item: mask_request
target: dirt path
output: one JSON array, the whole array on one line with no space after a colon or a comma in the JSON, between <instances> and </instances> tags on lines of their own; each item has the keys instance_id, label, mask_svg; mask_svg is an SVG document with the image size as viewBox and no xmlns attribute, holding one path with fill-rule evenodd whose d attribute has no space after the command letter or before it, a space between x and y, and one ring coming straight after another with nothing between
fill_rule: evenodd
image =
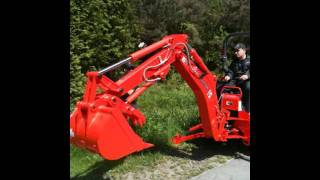
<instances>
[{"instance_id":1,"label":"dirt path","mask_svg":"<svg viewBox=\"0 0 320 180\"><path fill-rule=\"evenodd\" d=\"M159 163L156 167L146 167L137 172L129 172L123 175L114 177L113 179L125 179L129 180L142 179L158 180L177 179L186 179L197 175L204 171L218 166L227 162L232 157L224 156L214 156L200 161L184 159L182 158L178 158L166 157L164 162Z\"/></svg>"},{"instance_id":2,"label":"dirt path","mask_svg":"<svg viewBox=\"0 0 320 180\"><path fill-rule=\"evenodd\" d=\"M250 161L239 158L235 159L233 159L219 167L214 168L210 169L199 175L190 179L191 180L209 180L207 179L214 180L230 180L234 179L239 180L250 180Z\"/></svg>"}]
</instances>

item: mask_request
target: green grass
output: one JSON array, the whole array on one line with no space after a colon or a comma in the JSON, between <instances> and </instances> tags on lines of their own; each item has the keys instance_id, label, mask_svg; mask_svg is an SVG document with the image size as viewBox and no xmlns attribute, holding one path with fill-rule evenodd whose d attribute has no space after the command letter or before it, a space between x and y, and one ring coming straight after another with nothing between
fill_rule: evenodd
<instances>
[{"instance_id":1,"label":"green grass","mask_svg":"<svg viewBox=\"0 0 320 180\"><path fill-rule=\"evenodd\" d=\"M178 80L173 79L162 84L157 84L151 88L144 94L140 98L138 101L138 105L139 109L143 112L146 117L147 121L143 128L139 129L136 129L138 134L146 140L160 146L165 145L170 145L168 139L173 136L178 132L181 133L185 130L190 126L198 121L198 116L199 116L197 107L193 93L189 87L184 83L179 82Z\"/></svg>"},{"instance_id":2,"label":"green grass","mask_svg":"<svg viewBox=\"0 0 320 180\"><path fill-rule=\"evenodd\" d=\"M97 155L88 152L71 146L70 149L70 161L71 167L70 172L70 176L76 179L100 179L109 175L120 174L124 172L133 171L145 166L151 166L163 159L162 152L166 151L171 148L177 148L170 143L169 139L178 132L183 133L191 126L197 123L199 114L194 95L192 91L182 79L177 74L173 74L170 80L158 83L148 89L137 101L138 109L143 112L146 118L146 124L141 128L133 128L146 142L153 143L156 147L131 155L118 161L106 161Z\"/></svg>"}]
</instances>

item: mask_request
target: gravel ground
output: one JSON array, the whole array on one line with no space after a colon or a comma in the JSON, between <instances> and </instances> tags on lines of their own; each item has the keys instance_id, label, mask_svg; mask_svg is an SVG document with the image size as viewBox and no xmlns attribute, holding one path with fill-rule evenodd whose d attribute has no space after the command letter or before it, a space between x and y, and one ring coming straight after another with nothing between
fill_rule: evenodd
<instances>
[{"instance_id":1,"label":"gravel ground","mask_svg":"<svg viewBox=\"0 0 320 180\"><path fill-rule=\"evenodd\" d=\"M212 168L217 167L231 159L231 157L225 156L218 156L218 155L200 161L187 159L178 157L174 158L169 156L165 157L165 160L154 167L145 167L135 172L129 172L122 175L117 175L110 179L124 179L128 180L145 179L156 180L179 179L186 179L194 176L199 174L204 171Z\"/></svg>"},{"instance_id":2,"label":"gravel ground","mask_svg":"<svg viewBox=\"0 0 320 180\"><path fill-rule=\"evenodd\" d=\"M230 143L224 145L213 143L209 140L205 140L201 141L198 140L190 149L183 148L183 145L178 151L172 152L168 152L164 153L164 159L156 165L151 167L143 167L133 172L128 172L121 174L114 174L110 171L105 174L105 179L126 180L166 180L170 179L177 180L182 180L189 179L209 170L224 167L223 165L227 164L233 160L236 152L240 152L248 154L248 150L241 144ZM246 165L242 165L242 167L248 170L247 163ZM237 164L231 163L233 168L237 166ZM210 177L209 173L206 177ZM216 174L214 175L211 176L217 176ZM227 172L228 170L224 171Z\"/></svg>"}]
</instances>

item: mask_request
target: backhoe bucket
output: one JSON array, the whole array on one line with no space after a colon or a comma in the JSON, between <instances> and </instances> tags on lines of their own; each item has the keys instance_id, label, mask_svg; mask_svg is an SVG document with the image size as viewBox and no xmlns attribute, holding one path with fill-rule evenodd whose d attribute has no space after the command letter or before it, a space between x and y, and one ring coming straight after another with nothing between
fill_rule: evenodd
<instances>
[{"instance_id":1,"label":"backhoe bucket","mask_svg":"<svg viewBox=\"0 0 320 180\"><path fill-rule=\"evenodd\" d=\"M103 106L95 109L82 106L78 104L76 109L70 118L70 137L71 143L79 147L84 148L93 152L100 154L104 158L108 160L116 160L135 152L137 152L147 148L153 147L153 144L145 143L132 129L129 124L127 120L120 110L116 108L108 107Z\"/></svg>"}]
</instances>

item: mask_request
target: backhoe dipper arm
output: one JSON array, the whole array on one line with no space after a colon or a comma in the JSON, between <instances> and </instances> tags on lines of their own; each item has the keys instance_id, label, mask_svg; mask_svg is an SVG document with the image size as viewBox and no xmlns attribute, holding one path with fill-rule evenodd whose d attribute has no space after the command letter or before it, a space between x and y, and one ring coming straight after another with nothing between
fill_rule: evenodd
<instances>
[{"instance_id":1,"label":"backhoe dipper arm","mask_svg":"<svg viewBox=\"0 0 320 180\"><path fill-rule=\"evenodd\" d=\"M218 137L218 132L214 130L218 124L217 119L220 114L216 92L216 76L211 73L203 62L201 58L196 51L187 43L188 39L187 35L171 35L165 37L160 41L134 53L130 54L129 58L134 62L147 55L160 49L160 51L158 52L136 68L120 79L115 84L123 89L121 96L127 93L131 89L136 87L142 83L145 83L126 99L126 103L130 103L140 96L144 91L158 80L164 80L169 71L171 65L172 63L182 77L186 81L193 91L196 97L202 126L201 127L204 131L199 137L213 137L217 140L221 138ZM175 144L185 140L179 136L174 139ZM195 136L190 135L189 138L194 138Z\"/></svg>"}]
</instances>

